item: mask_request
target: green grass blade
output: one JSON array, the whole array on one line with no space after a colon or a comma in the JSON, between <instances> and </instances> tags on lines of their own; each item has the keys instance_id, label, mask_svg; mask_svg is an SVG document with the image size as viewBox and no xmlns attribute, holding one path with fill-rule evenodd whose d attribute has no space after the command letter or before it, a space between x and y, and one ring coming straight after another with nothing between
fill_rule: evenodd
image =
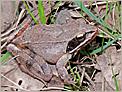
<instances>
[{"instance_id":1,"label":"green grass blade","mask_svg":"<svg viewBox=\"0 0 122 92\"><path fill-rule=\"evenodd\" d=\"M49 15L50 23L50 24L54 24L56 20L56 13L58 12L61 2L61 0L56 0L59 1L55 4L54 9L56 9L54 13L52 12L50 16ZM50 1L51 0L49 0L49 1ZM52 9L52 11L53 11L53 10Z\"/></svg>"},{"instance_id":2,"label":"green grass blade","mask_svg":"<svg viewBox=\"0 0 122 92\"><path fill-rule=\"evenodd\" d=\"M28 6L24 0L22 0L26 8L26 9L36 24L38 24L38 22L36 18L34 16L30 10Z\"/></svg>"},{"instance_id":3,"label":"green grass blade","mask_svg":"<svg viewBox=\"0 0 122 92\"><path fill-rule=\"evenodd\" d=\"M41 23L44 24L46 24L46 18L44 13L44 9L43 5L42 0L38 0L38 11Z\"/></svg>"},{"instance_id":4,"label":"green grass blade","mask_svg":"<svg viewBox=\"0 0 122 92\"><path fill-rule=\"evenodd\" d=\"M106 32L108 35L110 35L110 37L114 38L115 39L115 36L111 33L113 29L110 28L101 18L97 17L91 12L83 4L80 0L75 0L75 3L88 15L94 20L103 26L104 28L108 29L108 30L104 30L104 32ZM108 31L109 30L109 31Z\"/></svg>"},{"instance_id":5,"label":"green grass blade","mask_svg":"<svg viewBox=\"0 0 122 92\"><path fill-rule=\"evenodd\" d=\"M103 50L104 38L102 38L102 42L101 51L103 51Z\"/></svg>"},{"instance_id":6,"label":"green grass blade","mask_svg":"<svg viewBox=\"0 0 122 92\"><path fill-rule=\"evenodd\" d=\"M113 69L112 67L112 72L115 85L116 89L116 92L120 91L119 90L119 86L117 78L116 79L115 74Z\"/></svg>"},{"instance_id":7,"label":"green grass blade","mask_svg":"<svg viewBox=\"0 0 122 92\"><path fill-rule=\"evenodd\" d=\"M0 56L0 62L2 63L6 60L11 56L11 53L7 51L4 55L3 54L1 58Z\"/></svg>"},{"instance_id":8,"label":"green grass blade","mask_svg":"<svg viewBox=\"0 0 122 92\"><path fill-rule=\"evenodd\" d=\"M108 1L106 1L106 14L105 18L107 19L108 18L108 14L109 8Z\"/></svg>"},{"instance_id":9,"label":"green grass blade","mask_svg":"<svg viewBox=\"0 0 122 92\"><path fill-rule=\"evenodd\" d=\"M122 36L119 36L117 37L111 41L107 42L107 44L102 47L97 48L97 49L92 51L90 54L91 55L101 52L101 48L104 50L110 46L120 38Z\"/></svg>"}]
</instances>

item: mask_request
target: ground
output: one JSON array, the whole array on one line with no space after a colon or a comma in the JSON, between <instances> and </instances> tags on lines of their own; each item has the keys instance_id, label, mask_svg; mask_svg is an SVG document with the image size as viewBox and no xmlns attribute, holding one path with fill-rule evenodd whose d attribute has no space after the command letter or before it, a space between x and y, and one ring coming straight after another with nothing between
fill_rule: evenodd
<instances>
[{"instance_id":1,"label":"ground","mask_svg":"<svg viewBox=\"0 0 122 92\"><path fill-rule=\"evenodd\" d=\"M41 4L44 6L45 18L43 16L44 21L40 19L39 23L45 23L49 27L41 25L45 30L56 30L57 25L62 27L58 29L60 32L63 28L64 30L73 29L86 28L93 26L98 28L98 32L97 35L93 36L94 40L91 40L89 44L85 43L84 47L82 49L78 50L72 55L71 62L67 63L65 67L67 70L73 81L75 81L74 85L66 85L60 78L54 77L47 83L47 87L40 81L31 76L22 71L15 58L18 58L18 56L13 54L5 59L1 59L1 90L3 91L36 90L82 90L87 91L85 90L92 91L113 91L122 90L122 85L121 80L122 76L121 67L122 63L121 62L121 37L119 37L121 34L120 27L121 21L120 13L121 9L121 5L119 1L97 2L84 1L83 4L86 8L80 9L79 2L74 3L70 1L66 2L60 1L62 2L48 2L48 1ZM29 14L28 11L25 13L26 17L20 16L23 8L28 9L24 7L24 4L21 6L19 2L11 1L1 1L1 17L2 21L1 32L1 49L2 57L7 54L6 48L8 44L12 43L12 41L16 38L12 38L18 31L13 28L17 28L22 31L29 30L33 28L36 24L32 18ZM87 39L89 35L88 34L82 37L81 35L77 40L71 40L71 45L74 48L81 43L84 42L84 39ZM34 17L38 13L37 2L31 1L28 4L31 11L33 11ZM33 41L40 39L39 38L43 39L43 37L36 37L37 33L34 37L34 32L30 35L26 34L23 34L27 36L24 38ZM87 24L81 27L74 26L77 21ZM73 34L73 31L65 33L68 34L61 37L69 36L70 38L70 34ZM54 75L59 76L55 69L53 67L54 73L53 71ZM100 22L95 18L99 17L104 21ZM46 41L50 41L51 37L48 38L45 36ZM55 35L59 33L56 31L51 33L53 37L55 32L57 32ZM39 21L39 14L35 18ZM52 48L58 46L54 44L54 46L51 44ZM35 45L34 49L36 46L42 49L39 45ZM86 9L87 8L92 13L89 13ZM34 69L39 68L33 65ZM89 15L93 13L95 17ZM25 24L28 23L27 28L26 28ZM51 45L42 45L46 47ZM24 40L16 40L21 42ZM67 27L68 23L71 26ZM103 23L106 22L107 26ZM41 33L40 33L41 35L46 35ZM57 52L58 50L53 49ZM53 65L48 64L52 67ZM36 30L31 30L32 32ZM22 47L20 48L24 51ZM38 53L35 49L34 51ZM55 60L56 57L52 59ZM11 29L14 29L12 32ZM43 56L50 57L45 55ZM41 6L42 12L43 10ZM11 37L12 39L8 39ZM107 46L107 48L103 48ZM24 59L28 59L28 57ZM110 33L106 32L109 31ZM61 45L63 49L63 46ZM21 31L20 33L21 36ZM55 48L58 49L60 48ZM19 60L21 59L16 59Z\"/></svg>"}]
</instances>

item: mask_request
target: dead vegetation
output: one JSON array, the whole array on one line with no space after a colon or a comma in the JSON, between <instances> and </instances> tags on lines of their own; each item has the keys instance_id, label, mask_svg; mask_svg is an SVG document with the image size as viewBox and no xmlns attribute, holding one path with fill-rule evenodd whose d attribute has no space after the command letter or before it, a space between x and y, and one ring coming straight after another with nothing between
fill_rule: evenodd
<instances>
[{"instance_id":1,"label":"dead vegetation","mask_svg":"<svg viewBox=\"0 0 122 92\"><path fill-rule=\"evenodd\" d=\"M22 1L18 2L12 1L2 1L2 21L1 44L1 51L2 57L0 58L1 64L1 85L2 91L30 91L34 90L43 91L57 90L90 91L120 91L122 86L121 81L122 76L121 71L121 58L121 26L121 16L121 1L86 1L82 2L78 1L43 1L39 0L37 1ZM13 43L15 45L9 45Z\"/></svg>"}]
</instances>

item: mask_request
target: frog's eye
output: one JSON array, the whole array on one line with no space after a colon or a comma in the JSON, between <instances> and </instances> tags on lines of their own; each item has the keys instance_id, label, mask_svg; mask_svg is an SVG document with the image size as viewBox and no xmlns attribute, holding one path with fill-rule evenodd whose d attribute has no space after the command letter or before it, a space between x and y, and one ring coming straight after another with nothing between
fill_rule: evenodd
<instances>
[{"instance_id":1,"label":"frog's eye","mask_svg":"<svg viewBox=\"0 0 122 92\"><path fill-rule=\"evenodd\" d=\"M77 38L85 36L83 35L85 34L80 34L76 36Z\"/></svg>"}]
</instances>

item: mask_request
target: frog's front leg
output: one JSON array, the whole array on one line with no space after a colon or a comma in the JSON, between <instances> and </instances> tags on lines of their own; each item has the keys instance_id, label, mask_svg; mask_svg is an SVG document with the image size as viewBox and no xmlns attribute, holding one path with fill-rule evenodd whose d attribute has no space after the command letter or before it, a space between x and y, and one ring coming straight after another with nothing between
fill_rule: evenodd
<instances>
[{"instance_id":1,"label":"frog's front leg","mask_svg":"<svg viewBox=\"0 0 122 92\"><path fill-rule=\"evenodd\" d=\"M73 82L68 74L67 70L66 70L65 66L71 57L71 54L67 53L65 54L60 58L56 64L56 67L59 75L64 82L65 83L72 84Z\"/></svg>"}]
</instances>

